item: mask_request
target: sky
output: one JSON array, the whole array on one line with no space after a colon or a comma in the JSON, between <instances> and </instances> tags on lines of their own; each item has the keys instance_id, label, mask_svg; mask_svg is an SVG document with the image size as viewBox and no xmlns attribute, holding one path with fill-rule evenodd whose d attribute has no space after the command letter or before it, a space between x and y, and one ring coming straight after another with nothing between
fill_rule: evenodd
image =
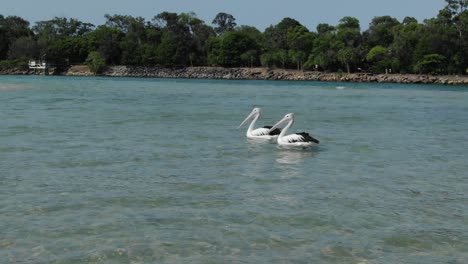
<instances>
[{"instance_id":1,"label":"sky","mask_svg":"<svg viewBox=\"0 0 468 264\"><path fill-rule=\"evenodd\" d=\"M440 9L445 6L445 0L280 0L234 0L228 1L216 0L122 0L7 0L0 0L0 14L5 16L14 15L22 17L33 24L38 21L51 19L56 16L61 17L74 18L97 25L105 23L104 14L119 14L143 17L148 20L160 13L165 11L178 13L185 12L194 12L209 25L218 12L228 13L234 16L238 25L245 25L254 26L263 31L266 27L279 23L283 18L288 17L294 18L310 30L314 31L318 23L327 23L335 26L343 16L352 16L359 19L363 30L367 29L369 24L373 17L387 15L394 17L401 21L405 16L413 16L421 22L425 19L435 17Z\"/></svg>"}]
</instances>

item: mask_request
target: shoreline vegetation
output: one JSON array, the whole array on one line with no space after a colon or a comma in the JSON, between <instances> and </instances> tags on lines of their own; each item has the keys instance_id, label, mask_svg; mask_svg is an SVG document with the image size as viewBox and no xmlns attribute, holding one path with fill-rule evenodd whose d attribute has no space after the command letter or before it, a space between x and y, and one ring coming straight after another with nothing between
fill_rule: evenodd
<instances>
[{"instance_id":1,"label":"shoreline vegetation","mask_svg":"<svg viewBox=\"0 0 468 264\"><path fill-rule=\"evenodd\" d=\"M295 81L314 81L337 82L360 82L418 84L468 85L468 76L464 75L437 75L415 74L382 74L360 73L329 73L314 71L306 71L287 69L275 69L263 67L249 68L198 67L190 67L178 69L160 68L133 66L107 66L101 73L96 75L85 65L74 65L62 71L55 71L50 73L51 75L66 76L87 76L120 77L165 78L198 79L248 80L272 80ZM0 70L0 75L35 75L34 70L24 70L17 68Z\"/></svg>"},{"instance_id":2,"label":"shoreline vegetation","mask_svg":"<svg viewBox=\"0 0 468 264\"><path fill-rule=\"evenodd\" d=\"M336 25L321 23L314 29L309 29L294 18L287 17L261 31L253 26L239 25L233 15L221 12L210 22L202 21L194 12L182 13L162 12L149 19L120 14L104 15L106 22L99 26L73 18L60 17L32 23L18 16L0 16L0 72L8 73L31 67L56 68L61 75L81 74L69 65L86 65L93 74L107 76L161 77L231 79L314 80L426 83L449 83L466 84L464 76L468 76L468 0L439 0L447 4L435 17L419 21L412 16L399 19L389 16L375 16L365 28L357 18L349 16L342 17Z\"/></svg>"}]
</instances>

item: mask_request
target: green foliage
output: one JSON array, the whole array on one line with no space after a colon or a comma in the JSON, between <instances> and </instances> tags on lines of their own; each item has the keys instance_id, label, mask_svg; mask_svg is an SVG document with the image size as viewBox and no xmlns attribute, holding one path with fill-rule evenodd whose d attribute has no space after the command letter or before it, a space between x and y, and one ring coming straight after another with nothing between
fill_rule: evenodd
<instances>
[{"instance_id":1,"label":"green foliage","mask_svg":"<svg viewBox=\"0 0 468 264\"><path fill-rule=\"evenodd\" d=\"M367 32L368 36L368 42L370 46L374 46L378 45L382 46L387 47L393 42L394 34L393 29L400 24L398 20L389 16L382 16L380 17L376 17L371 21L370 26Z\"/></svg>"},{"instance_id":2,"label":"green foliage","mask_svg":"<svg viewBox=\"0 0 468 264\"><path fill-rule=\"evenodd\" d=\"M29 28L29 22L19 17L15 16L11 16L5 17L0 14L0 60L6 59L11 45L19 38L32 36L32 32Z\"/></svg>"},{"instance_id":3,"label":"green foliage","mask_svg":"<svg viewBox=\"0 0 468 264\"><path fill-rule=\"evenodd\" d=\"M337 57L341 63L345 66L346 66L347 72L350 73L351 69L350 70L350 65L353 61L355 58L355 53L353 49L348 47L349 48L343 48L338 51L337 56Z\"/></svg>"},{"instance_id":4,"label":"green foliage","mask_svg":"<svg viewBox=\"0 0 468 264\"><path fill-rule=\"evenodd\" d=\"M4 60L0 61L0 70L11 69L22 69L24 70L28 68L28 66L27 61L21 60L22 59L18 59L14 60Z\"/></svg>"},{"instance_id":5,"label":"green foliage","mask_svg":"<svg viewBox=\"0 0 468 264\"><path fill-rule=\"evenodd\" d=\"M290 55L292 54L287 51L289 50L278 49L277 50L273 50L262 54L260 58L261 58L261 62L263 66L268 67L273 67L286 68L291 62L291 60Z\"/></svg>"},{"instance_id":6,"label":"green foliage","mask_svg":"<svg viewBox=\"0 0 468 264\"><path fill-rule=\"evenodd\" d=\"M274 50L281 49L286 50L288 49L287 36L289 29L294 28L298 26L303 26L299 22L291 18L286 17L281 22L274 26L271 26L266 29L264 33L264 41L265 39L264 46L269 50Z\"/></svg>"},{"instance_id":7,"label":"green foliage","mask_svg":"<svg viewBox=\"0 0 468 264\"><path fill-rule=\"evenodd\" d=\"M423 58L419 61L418 61L415 67L417 69L415 69L418 73L429 74L441 74L445 72L443 68L445 64L446 60L446 57L442 55L438 54L430 54L423 56Z\"/></svg>"},{"instance_id":8,"label":"green foliage","mask_svg":"<svg viewBox=\"0 0 468 264\"><path fill-rule=\"evenodd\" d=\"M8 53L8 59L13 60L20 59L18 60L27 61L33 58L39 58L39 52L37 42L31 37L21 37L17 39L12 43L11 44Z\"/></svg>"},{"instance_id":9,"label":"green foliage","mask_svg":"<svg viewBox=\"0 0 468 264\"><path fill-rule=\"evenodd\" d=\"M123 33L118 29L109 27L105 25L101 25L95 30L86 35L86 39L87 38L92 50L97 50L105 59L107 64L111 65L114 64L120 64L122 54L120 46L121 39L124 37L124 33Z\"/></svg>"},{"instance_id":10,"label":"green foliage","mask_svg":"<svg viewBox=\"0 0 468 264\"><path fill-rule=\"evenodd\" d=\"M305 68L310 69L315 68L316 64L319 69L327 71L336 71L339 66L339 62L337 57L338 43L336 35L334 32L330 32L319 36L314 40L312 51L307 60L304 66Z\"/></svg>"},{"instance_id":11,"label":"green foliage","mask_svg":"<svg viewBox=\"0 0 468 264\"><path fill-rule=\"evenodd\" d=\"M468 9L468 0L446 0L447 5L447 9L451 11L454 14L461 13Z\"/></svg>"},{"instance_id":12,"label":"green foliage","mask_svg":"<svg viewBox=\"0 0 468 264\"><path fill-rule=\"evenodd\" d=\"M376 73L387 73L387 71L394 71L399 69L400 67L398 60L397 60L391 56L388 49L382 46L378 45L370 50L366 56L366 60L371 63L370 71Z\"/></svg>"},{"instance_id":13,"label":"green foliage","mask_svg":"<svg viewBox=\"0 0 468 264\"><path fill-rule=\"evenodd\" d=\"M218 37L212 37L207 40L207 47L208 53L207 58L207 62L209 66L219 66L222 61L221 54L221 45L222 39Z\"/></svg>"},{"instance_id":14,"label":"green foliage","mask_svg":"<svg viewBox=\"0 0 468 264\"><path fill-rule=\"evenodd\" d=\"M258 60L257 52L258 48L257 43L248 35L243 32L228 32L216 39L211 39L208 54L208 60L211 65L217 65L226 67L253 66L253 62ZM252 63L245 63L250 62Z\"/></svg>"},{"instance_id":15,"label":"green foliage","mask_svg":"<svg viewBox=\"0 0 468 264\"><path fill-rule=\"evenodd\" d=\"M50 20L42 21L37 22L35 26L33 26L33 31L38 35L42 37L49 37L66 36L73 37L82 36L87 33L93 30L94 26L93 24L83 22L73 18L69 19L62 17L56 17Z\"/></svg>"},{"instance_id":16,"label":"green foliage","mask_svg":"<svg viewBox=\"0 0 468 264\"><path fill-rule=\"evenodd\" d=\"M101 73L104 69L106 65L105 63L105 59L99 52L94 51L90 52L85 62L92 73L97 74Z\"/></svg>"},{"instance_id":17,"label":"green foliage","mask_svg":"<svg viewBox=\"0 0 468 264\"><path fill-rule=\"evenodd\" d=\"M372 62L379 61L387 57L388 53L388 49L379 45L377 45L370 50L366 57L366 60Z\"/></svg>"},{"instance_id":18,"label":"green foliage","mask_svg":"<svg viewBox=\"0 0 468 264\"><path fill-rule=\"evenodd\" d=\"M399 61L400 67L400 71L404 73L412 72L412 67L415 48L420 40L420 34L422 25L418 24L414 18L405 18L402 24L395 27L394 30L394 40L392 44L391 42L390 49L392 50L394 58Z\"/></svg>"},{"instance_id":19,"label":"green foliage","mask_svg":"<svg viewBox=\"0 0 468 264\"><path fill-rule=\"evenodd\" d=\"M212 21L213 27L197 17L195 13L181 13L163 12L156 15L148 22L144 18L118 14L112 15L105 15L106 21L104 25L97 26L72 18L57 17L30 25L28 21L16 16L0 16L0 60L23 61L35 58L45 58L53 63L68 62L76 64L103 59L106 65L137 65L167 67L171 68L208 65L230 67L251 67L258 66L327 71L344 70L351 73L359 68L368 71L379 73L391 68L393 73L465 74L468 67L468 0L445 0L446 6L433 18L419 22L411 17L404 18L401 22L391 16L378 16L373 18L367 31L362 32L359 20L353 17L343 17L337 25L318 24L316 31L310 31L297 20L287 17L282 19L278 24L269 26L263 33L251 26L237 26L235 19L232 15L225 13L218 13ZM9 61L3 65L14 65ZM99 58L93 52L100 54Z\"/></svg>"},{"instance_id":20,"label":"green foliage","mask_svg":"<svg viewBox=\"0 0 468 264\"><path fill-rule=\"evenodd\" d=\"M234 30L237 24L236 25L235 18L231 15L226 13L221 12L219 13L218 13L211 23L217 26L214 29L216 33L220 35L230 31Z\"/></svg>"},{"instance_id":21,"label":"green foliage","mask_svg":"<svg viewBox=\"0 0 468 264\"><path fill-rule=\"evenodd\" d=\"M297 70L303 70L303 65L309 54L312 48L313 43L315 36L307 30L308 29L301 25L289 29L287 33L287 43L290 48L289 52L289 56L296 64Z\"/></svg>"},{"instance_id":22,"label":"green foliage","mask_svg":"<svg viewBox=\"0 0 468 264\"><path fill-rule=\"evenodd\" d=\"M334 30L335 32L335 27L331 26L332 25L321 23L323 24L318 24L316 29L318 34L321 36L323 36L329 34L333 34Z\"/></svg>"},{"instance_id":23,"label":"green foliage","mask_svg":"<svg viewBox=\"0 0 468 264\"><path fill-rule=\"evenodd\" d=\"M356 18L350 17L343 17L340 21L334 42L332 44L336 52L336 57L341 64L341 65L345 67L348 73L351 73L352 67L358 64L359 58L360 47L362 40L360 32L360 26L359 22Z\"/></svg>"},{"instance_id":24,"label":"green foliage","mask_svg":"<svg viewBox=\"0 0 468 264\"><path fill-rule=\"evenodd\" d=\"M242 63L242 65L252 67L255 65L258 60L258 51L256 50L249 50L245 52L240 56Z\"/></svg>"},{"instance_id":25,"label":"green foliage","mask_svg":"<svg viewBox=\"0 0 468 264\"><path fill-rule=\"evenodd\" d=\"M347 17L343 17L339 22L340 22L338 25L338 30L348 29L357 30L359 31L360 29L360 25L359 20L353 17L345 16Z\"/></svg>"}]
</instances>

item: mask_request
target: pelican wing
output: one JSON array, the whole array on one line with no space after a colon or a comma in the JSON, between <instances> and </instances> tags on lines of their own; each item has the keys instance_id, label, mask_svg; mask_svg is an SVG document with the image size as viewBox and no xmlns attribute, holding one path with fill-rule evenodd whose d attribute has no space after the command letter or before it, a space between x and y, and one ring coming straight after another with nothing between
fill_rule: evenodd
<instances>
[{"instance_id":1,"label":"pelican wing","mask_svg":"<svg viewBox=\"0 0 468 264\"><path fill-rule=\"evenodd\" d=\"M308 133L302 132L303 133L298 133L289 135L284 137L284 141L285 140L290 143L301 142L313 142L317 144L319 144L319 140L316 139L310 136Z\"/></svg>"},{"instance_id":2,"label":"pelican wing","mask_svg":"<svg viewBox=\"0 0 468 264\"><path fill-rule=\"evenodd\" d=\"M281 133L281 129L279 128L277 128L273 130L268 134L271 135L279 135ZM273 127L271 126L265 126L262 128L265 128L269 130Z\"/></svg>"},{"instance_id":3,"label":"pelican wing","mask_svg":"<svg viewBox=\"0 0 468 264\"><path fill-rule=\"evenodd\" d=\"M269 135L269 129L267 128L260 128L253 130L251 133L252 136L262 136Z\"/></svg>"}]
</instances>

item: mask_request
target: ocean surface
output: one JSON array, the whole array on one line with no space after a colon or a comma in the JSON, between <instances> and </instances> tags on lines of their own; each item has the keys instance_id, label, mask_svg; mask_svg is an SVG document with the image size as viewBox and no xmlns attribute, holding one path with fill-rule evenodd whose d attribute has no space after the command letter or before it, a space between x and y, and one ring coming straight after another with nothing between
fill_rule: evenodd
<instances>
[{"instance_id":1,"label":"ocean surface","mask_svg":"<svg viewBox=\"0 0 468 264\"><path fill-rule=\"evenodd\" d=\"M241 81L30 76L0 76L0 263L322 263L383 264L391 263L458 264L468 263L468 87L417 85L302 82ZM283 150L274 144L249 142L245 137L247 127L237 128L254 107L263 107L263 113L257 125L273 125L289 112L294 112L296 120L290 132L308 132L322 142L311 150Z\"/></svg>"}]
</instances>

